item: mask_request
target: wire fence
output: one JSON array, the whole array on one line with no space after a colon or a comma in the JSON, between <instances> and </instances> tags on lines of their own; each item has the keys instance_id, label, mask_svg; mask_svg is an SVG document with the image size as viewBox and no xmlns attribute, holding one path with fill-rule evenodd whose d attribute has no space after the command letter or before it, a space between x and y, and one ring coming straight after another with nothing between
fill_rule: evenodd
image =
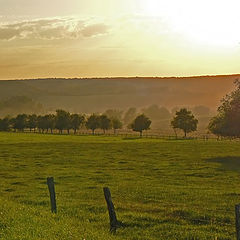
<instances>
[{"instance_id":1,"label":"wire fence","mask_svg":"<svg viewBox=\"0 0 240 240\"><path fill-rule=\"evenodd\" d=\"M202 133L192 134L186 137L185 137L181 135L173 135L165 133L161 133L160 131L145 131L141 137L142 138L154 139L171 140L202 140L206 141L211 140L221 141L225 140L234 141L240 141L240 138L220 137L216 136L212 134L206 134ZM111 131L107 131L104 133L103 131L97 130L93 134L91 130L83 130L77 131L75 134L73 131L69 131L69 133L66 131L60 134L57 130L41 132L36 130L37 131L33 131L27 130L26 129L22 132L27 133L43 134L54 135L64 135L85 136L93 136L91 135L98 136L114 137L131 138L140 138L140 134L131 130L120 130L115 133L115 132Z\"/></svg>"}]
</instances>

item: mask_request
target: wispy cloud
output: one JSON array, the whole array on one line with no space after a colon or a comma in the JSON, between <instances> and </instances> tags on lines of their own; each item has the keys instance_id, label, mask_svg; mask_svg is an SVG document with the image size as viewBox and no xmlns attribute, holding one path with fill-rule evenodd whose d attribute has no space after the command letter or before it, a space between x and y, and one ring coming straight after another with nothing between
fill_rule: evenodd
<instances>
[{"instance_id":1,"label":"wispy cloud","mask_svg":"<svg viewBox=\"0 0 240 240\"><path fill-rule=\"evenodd\" d=\"M108 32L109 28L106 24L102 23L91 23L86 20L82 20L74 18L70 18L35 19L35 20L15 22L16 23L0 24L0 40L5 40L10 41L14 39L41 39L45 40L64 39L64 38L69 39L74 39L84 37L93 37L97 35L104 34Z\"/></svg>"}]
</instances>

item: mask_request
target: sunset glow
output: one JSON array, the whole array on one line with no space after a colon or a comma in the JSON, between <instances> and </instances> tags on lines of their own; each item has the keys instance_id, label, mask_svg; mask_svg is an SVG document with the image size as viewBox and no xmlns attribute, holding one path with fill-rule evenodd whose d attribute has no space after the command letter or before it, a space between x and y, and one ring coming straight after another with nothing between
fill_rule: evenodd
<instances>
[{"instance_id":1,"label":"sunset glow","mask_svg":"<svg viewBox=\"0 0 240 240\"><path fill-rule=\"evenodd\" d=\"M83 0L54 0L50 2L46 0L41 1L41 4L28 0L22 0L20 4L18 0L8 1L0 0L1 7L0 26L0 79L44 77L76 77L149 76L179 76L238 73L239 69L238 63L240 59L240 32L238 28L240 3L235 0L209 1L205 0L199 1L185 0L181 1L173 0L166 1L156 0L124 0L120 1L114 0L92 0L91 2Z\"/></svg>"},{"instance_id":2,"label":"sunset glow","mask_svg":"<svg viewBox=\"0 0 240 240\"><path fill-rule=\"evenodd\" d=\"M239 43L240 37L240 32L237 28L237 25L240 21L239 8L240 10L240 2L235 0L225 1L227 0L221 1L215 0L209 1L205 0L201 1L194 1L188 0L178 1L172 0L168 1L148 0L141 0L141 9L144 14L155 17L163 17L172 27L178 33L195 42L202 44L207 44L221 46L235 46Z\"/></svg>"}]
</instances>

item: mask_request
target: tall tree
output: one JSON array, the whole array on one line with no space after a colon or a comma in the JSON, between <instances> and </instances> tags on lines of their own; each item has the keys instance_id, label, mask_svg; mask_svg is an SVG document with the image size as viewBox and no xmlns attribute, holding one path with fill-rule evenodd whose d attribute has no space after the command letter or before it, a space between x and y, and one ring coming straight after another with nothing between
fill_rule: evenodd
<instances>
[{"instance_id":1,"label":"tall tree","mask_svg":"<svg viewBox=\"0 0 240 240\"><path fill-rule=\"evenodd\" d=\"M100 128L100 116L95 114L93 114L87 119L86 126L87 129L91 129L92 131L93 136L94 134L96 129L99 128Z\"/></svg>"},{"instance_id":2,"label":"tall tree","mask_svg":"<svg viewBox=\"0 0 240 240\"><path fill-rule=\"evenodd\" d=\"M71 127L71 122L70 113L66 111L59 109L60 110L56 110L56 129L58 129L60 134L62 134L63 130L67 130L69 135L69 131Z\"/></svg>"},{"instance_id":3,"label":"tall tree","mask_svg":"<svg viewBox=\"0 0 240 240\"><path fill-rule=\"evenodd\" d=\"M16 118L12 119L13 127L16 130L20 131L24 131L24 130L27 126L27 115L25 114L18 114Z\"/></svg>"},{"instance_id":4,"label":"tall tree","mask_svg":"<svg viewBox=\"0 0 240 240\"><path fill-rule=\"evenodd\" d=\"M79 131L79 128L83 125L85 121L85 117L84 115L76 114L71 114L71 127L74 131L74 133L75 135L78 129Z\"/></svg>"},{"instance_id":5,"label":"tall tree","mask_svg":"<svg viewBox=\"0 0 240 240\"><path fill-rule=\"evenodd\" d=\"M173 129L179 129L183 130L185 138L188 135L186 134L197 130L197 128L198 120L193 116L192 112L187 110L186 108L183 108L178 111L177 111L175 116L174 118L171 122L171 127L172 125Z\"/></svg>"},{"instance_id":6,"label":"tall tree","mask_svg":"<svg viewBox=\"0 0 240 240\"><path fill-rule=\"evenodd\" d=\"M46 125L47 132L50 130L52 134L53 132L54 127L55 129L56 123L56 116L53 114L48 114L44 116L44 121Z\"/></svg>"},{"instance_id":7,"label":"tall tree","mask_svg":"<svg viewBox=\"0 0 240 240\"><path fill-rule=\"evenodd\" d=\"M34 133L37 126L37 115L35 114L31 114L33 115L28 115L27 120L27 126L30 130L31 133L32 129L34 130Z\"/></svg>"},{"instance_id":8,"label":"tall tree","mask_svg":"<svg viewBox=\"0 0 240 240\"><path fill-rule=\"evenodd\" d=\"M37 119L37 125L39 133L44 133L45 130L47 130L47 125L45 116L38 116Z\"/></svg>"},{"instance_id":9,"label":"tall tree","mask_svg":"<svg viewBox=\"0 0 240 240\"><path fill-rule=\"evenodd\" d=\"M0 131L9 131L10 129L10 118L8 117L4 117L6 118L0 119Z\"/></svg>"},{"instance_id":10,"label":"tall tree","mask_svg":"<svg viewBox=\"0 0 240 240\"><path fill-rule=\"evenodd\" d=\"M151 121L150 119L143 114L135 118L135 119L131 125L132 130L140 133L140 137L142 137L143 130L147 130L150 129Z\"/></svg>"},{"instance_id":11,"label":"tall tree","mask_svg":"<svg viewBox=\"0 0 240 240\"><path fill-rule=\"evenodd\" d=\"M107 130L111 129L112 125L111 119L109 118L105 115L101 115L100 118L100 127L104 132L105 135L106 131Z\"/></svg>"},{"instance_id":12,"label":"tall tree","mask_svg":"<svg viewBox=\"0 0 240 240\"><path fill-rule=\"evenodd\" d=\"M236 89L229 94L228 94L222 99L221 104L218 109L218 114L210 121L208 129L213 133L220 136L231 137L240 137L240 86L240 82L238 79L235 81Z\"/></svg>"},{"instance_id":13,"label":"tall tree","mask_svg":"<svg viewBox=\"0 0 240 240\"><path fill-rule=\"evenodd\" d=\"M121 120L117 118L113 118L111 119L112 123L112 126L114 130L114 133L115 135L118 129L122 129L123 125L124 124L120 121Z\"/></svg>"}]
</instances>

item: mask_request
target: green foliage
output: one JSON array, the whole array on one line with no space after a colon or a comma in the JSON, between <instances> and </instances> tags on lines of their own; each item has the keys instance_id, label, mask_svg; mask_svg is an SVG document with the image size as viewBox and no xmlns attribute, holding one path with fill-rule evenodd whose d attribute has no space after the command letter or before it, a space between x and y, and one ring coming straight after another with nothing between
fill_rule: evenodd
<instances>
[{"instance_id":1,"label":"green foliage","mask_svg":"<svg viewBox=\"0 0 240 240\"><path fill-rule=\"evenodd\" d=\"M213 118L210 122L208 129L213 133L220 136L231 137L240 137L240 123L239 125L240 119L240 83L237 79L235 82L236 86L236 89L232 92L224 97L221 102L221 104L218 109L218 115Z\"/></svg>"},{"instance_id":2,"label":"green foliage","mask_svg":"<svg viewBox=\"0 0 240 240\"><path fill-rule=\"evenodd\" d=\"M47 239L56 240L156 240L188 240L192 239L207 240L219 239L229 240L235 238L235 220L234 205L239 202L240 147L237 141L225 141L175 140L167 141L152 139L125 139L118 137L80 136L69 136L11 133L0 133L0 174L1 178L0 191L0 217L1 239L8 240L18 239L31 240L36 239L43 240ZM109 222L107 208L102 189L105 185L110 188L118 219L124 222L125 227L118 229L115 235L109 234ZM53 175L56 183L56 194L58 209L58 214L51 214L46 178Z\"/></svg>"},{"instance_id":3,"label":"green foliage","mask_svg":"<svg viewBox=\"0 0 240 240\"><path fill-rule=\"evenodd\" d=\"M37 129L38 123L38 118L36 114L31 114L33 115L28 115L27 119L27 123L26 127L30 129L30 132L33 128L35 132L36 127Z\"/></svg>"},{"instance_id":4,"label":"green foliage","mask_svg":"<svg viewBox=\"0 0 240 240\"><path fill-rule=\"evenodd\" d=\"M74 130L74 134L76 134L77 130L79 130L80 127L83 126L84 122L85 124L85 117L84 115L76 114L71 114L71 128Z\"/></svg>"},{"instance_id":5,"label":"green foliage","mask_svg":"<svg viewBox=\"0 0 240 240\"><path fill-rule=\"evenodd\" d=\"M197 128L198 120L193 116L192 112L187 110L186 108L183 108L176 112L176 116L174 118L171 122L171 126L175 129L179 129L183 130L185 137L188 135L186 134L197 130Z\"/></svg>"},{"instance_id":6,"label":"green foliage","mask_svg":"<svg viewBox=\"0 0 240 240\"><path fill-rule=\"evenodd\" d=\"M105 115L101 115L99 118L99 126L104 132L105 134L105 131L111 129L112 127L112 123L110 118L109 118Z\"/></svg>"},{"instance_id":7,"label":"green foliage","mask_svg":"<svg viewBox=\"0 0 240 240\"><path fill-rule=\"evenodd\" d=\"M131 125L132 130L140 133L140 136L142 136L142 134L143 130L147 130L150 129L151 121L150 119L143 114L136 117L136 118Z\"/></svg>"},{"instance_id":8,"label":"green foliage","mask_svg":"<svg viewBox=\"0 0 240 240\"><path fill-rule=\"evenodd\" d=\"M4 117L6 118L0 119L0 131L9 131L10 129L10 118L8 117Z\"/></svg>"},{"instance_id":9,"label":"green foliage","mask_svg":"<svg viewBox=\"0 0 240 240\"><path fill-rule=\"evenodd\" d=\"M46 125L47 132L50 128L52 134L53 130L54 128L55 130L56 124L56 116L53 114L47 114L49 115L45 115L44 117L46 124Z\"/></svg>"},{"instance_id":10,"label":"green foliage","mask_svg":"<svg viewBox=\"0 0 240 240\"><path fill-rule=\"evenodd\" d=\"M12 122L13 129L17 130L22 131L27 127L27 115L25 114L20 114L15 118L11 119L11 124Z\"/></svg>"},{"instance_id":11,"label":"green foliage","mask_svg":"<svg viewBox=\"0 0 240 240\"><path fill-rule=\"evenodd\" d=\"M93 136L95 131L98 128L100 128L100 116L95 114L92 114L87 120L86 125L87 129L91 129L92 131Z\"/></svg>"},{"instance_id":12,"label":"green foliage","mask_svg":"<svg viewBox=\"0 0 240 240\"><path fill-rule=\"evenodd\" d=\"M58 109L60 110L56 110L56 129L58 129L61 134L63 131L64 130L68 130L68 133L71 127L71 120L70 113L64 110Z\"/></svg>"},{"instance_id":13,"label":"green foliage","mask_svg":"<svg viewBox=\"0 0 240 240\"><path fill-rule=\"evenodd\" d=\"M113 118L111 119L112 123L112 126L114 130L115 135L116 134L116 130L121 129L122 129L123 125L124 124L120 121L121 120L117 118Z\"/></svg>"}]
</instances>

